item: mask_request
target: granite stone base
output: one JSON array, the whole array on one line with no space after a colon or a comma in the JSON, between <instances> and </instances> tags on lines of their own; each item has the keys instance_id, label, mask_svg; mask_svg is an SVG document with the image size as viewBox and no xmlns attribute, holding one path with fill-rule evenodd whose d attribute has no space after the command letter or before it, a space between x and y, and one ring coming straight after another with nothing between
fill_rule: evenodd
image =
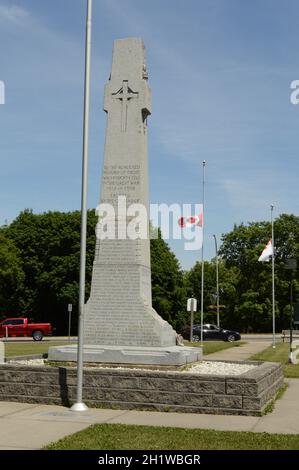
<instances>
[{"instance_id":1,"label":"granite stone base","mask_svg":"<svg viewBox=\"0 0 299 470\"><path fill-rule=\"evenodd\" d=\"M102 346L94 345L84 345L84 362L91 363L120 364L143 365L181 366L190 363L198 361L202 359L202 348L198 347L171 346L167 347L144 347L122 346L112 346L106 345ZM77 346L71 345L65 345L67 346L49 347L48 358L51 361L66 362L77 362Z\"/></svg>"},{"instance_id":2,"label":"granite stone base","mask_svg":"<svg viewBox=\"0 0 299 470\"><path fill-rule=\"evenodd\" d=\"M260 415L283 384L283 376L281 364L276 363L259 363L258 367L238 376L201 375L188 372L157 370L145 370L129 368L84 368L83 383L83 400L89 407L162 411L171 411L195 413L234 415ZM0 401L14 401L19 402L53 404L71 406L76 400L76 368L62 367L38 367L7 364L0 366Z\"/></svg>"}]
</instances>

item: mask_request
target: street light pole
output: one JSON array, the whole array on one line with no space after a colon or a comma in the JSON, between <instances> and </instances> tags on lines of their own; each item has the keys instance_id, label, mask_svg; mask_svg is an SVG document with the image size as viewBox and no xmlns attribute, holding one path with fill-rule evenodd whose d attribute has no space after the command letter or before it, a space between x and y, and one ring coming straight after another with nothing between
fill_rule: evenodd
<instances>
[{"instance_id":1,"label":"street light pole","mask_svg":"<svg viewBox=\"0 0 299 470\"><path fill-rule=\"evenodd\" d=\"M219 329L220 325L219 304L219 271L218 252L216 235L213 235L215 243L216 259L216 290L217 302L217 326Z\"/></svg>"},{"instance_id":2,"label":"street light pole","mask_svg":"<svg viewBox=\"0 0 299 470\"><path fill-rule=\"evenodd\" d=\"M78 340L77 365L77 389L76 402L71 408L72 411L85 411L89 408L83 403L83 363L84 341L84 318L85 296L86 257L86 244L87 222L87 200L88 178L88 165L89 131L90 86L91 56L92 11L92 0L87 0L86 46L85 59L85 80L84 103L83 143L82 176L81 212L81 236L80 259L80 273L79 296Z\"/></svg>"}]
</instances>

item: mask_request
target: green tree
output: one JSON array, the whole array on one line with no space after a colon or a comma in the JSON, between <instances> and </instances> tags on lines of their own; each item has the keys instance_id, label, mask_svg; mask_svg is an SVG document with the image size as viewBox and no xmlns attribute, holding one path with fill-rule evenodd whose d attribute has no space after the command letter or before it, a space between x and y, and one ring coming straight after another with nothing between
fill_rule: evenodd
<instances>
[{"instance_id":1,"label":"green tree","mask_svg":"<svg viewBox=\"0 0 299 470\"><path fill-rule=\"evenodd\" d=\"M236 297L236 291L239 278L239 272L237 268L233 267L227 267L224 261L219 261L219 294L220 306L220 326L229 328L235 325L234 320L231 313L234 309L234 304ZM216 302L216 266L214 260L210 262L206 261L204 265L204 322L217 324L217 315L215 306ZM198 261L191 270L185 273L185 280L188 296L194 296L198 301L198 311L195 317L195 321L200 322L201 298L201 283L202 265Z\"/></svg>"},{"instance_id":2,"label":"green tree","mask_svg":"<svg viewBox=\"0 0 299 470\"><path fill-rule=\"evenodd\" d=\"M233 231L222 236L223 243L220 250L220 254L228 267L236 267L239 271L239 279L237 284L235 301L231 313L235 320L236 324L241 326L244 331L271 331L272 325L272 270L271 263L258 262L258 258L266 244L271 237L271 224L267 222L254 222L247 225L243 224L234 227ZM289 306L290 300L289 287L290 283L289 275L284 268L286 259L290 257L296 258L298 266L299 260L299 218L293 215L283 214L274 222L276 256L275 261L276 314L277 329L287 328L290 320L290 310ZM294 274L294 299L299 297L298 268Z\"/></svg>"},{"instance_id":3,"label":"green tree","mask_svg":"<svg viewBox=\"0 0 299 470\"><path fill-rule=\"evenodd\" d=\"M57 212L50 212L38 215L29 210L24 210L5 231L6 235L15 243L21 255L23 270L25 274L24 287L20 293L19 312L32 316L37 321L51 321L59 333L65 333L67 326L67 304L72 302L76 313L78 301L78 289L80 253L80 212L63 213ZM88 211L88 218L86 296L89 292L93 257L94 255L96 218L93 211ZM74 330L76 326L76 315L74 315Z\"/></svg>"},{"instance_id":4,"label":"green tree","mask_svg":"<svg viewBox=\"0 0 299 470\"><path fill-rule=\"evenodd\" d=\"M22 267L22 263L19 252L13 242L4 236L4 234L0 232L0 317L3 318L4 316L16 314L19 306L19 296L23 289L23 284L25 276Z\"/></svg>"},{"instance_id":5,"label":"green tree","mask_svg":"<svg viewBox=\"0 0 299 470\"><path fill-rule=\"evenodd\" d=\"M153 306L156 311L177 330L183 325L185 321L184 317L185 313L186 293L184 282L183 273L180 267L177 259L165 241L161 237L161 233L159 229L158 234L158 238L151 240L151 258L152 280L152 288Z\"/></svg>"},{"instance_id":6,"label":"green tree","mask_svg":"<svg viewBox=\"0 0 299 470\"><path fill-rule=\"evenodd\" d=\"M13 221L11 225L3 230L10 243L15 244L20 255L21 264L24 274L24 282L20 283L15 303L19 315L23 314L31 317L36 321L50 321L56 328L58 333L64 334L67 330L67 303L73 303L73 331L76 332L76 326L78 303L80 250L80 212L61 213L57 212L49 212L42 214L34 214L29 210L25 210ZM182 323L180 316L184 312L185 296L183 274L176 258L160 235L157 240L151 240L151 253L153 296L153 305L159 314L176 328ZM93 262L95 250L95 228L97 220L94 211L88 211L86 277L86 300L89 295Z\"/></svg>"}]
</instances>

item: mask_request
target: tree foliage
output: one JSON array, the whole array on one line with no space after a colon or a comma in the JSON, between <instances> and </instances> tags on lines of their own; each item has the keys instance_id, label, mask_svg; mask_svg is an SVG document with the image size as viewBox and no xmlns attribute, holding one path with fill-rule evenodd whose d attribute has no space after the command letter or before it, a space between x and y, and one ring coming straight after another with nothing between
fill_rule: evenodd
<instances>
[{"instance_id":1,"label":"tree foliage","mask_svg":"<svg viewBox=\"0 0 299 470\"><path fill-rule=\"evenodd\" d=\"M19 298L24 287L24 280L25 276L22 268L22 264L19 252L13 242L4 236L4 234L0 232L0 318L4 317L12 313L19 305Z\"/></svg>"},{"instance_id":2,"label":"tree foliage","mask_svg":"<svg viewBox=\"0 0 299 470\"><path fill-rule=\"evenodd\" d=\"M239 278L239 271L234 267L227 267L224 261L220 261L219 266L219 281L220 303L220 325L229 326L231 322L232 324L231 309L227 307L234 304L234 300L236 297L236 291ZM216 324L217 320L216 297L216 268L215 259L210 262L204 262L204 295L203 310L204 314L203 321L206 323L212 323ZM198 299L198 311L195 317L195 321L200 322L201 296L202 263L197 262L193 268L185 274L185 281L187 288L188 297L193 296Z\"/></svg>"},{"instance_id":3,"label":"tree foliage","mask_svg":"<svg viewBox=\"0 0 299 470\"><path fill-rule=\"evenodd\" d=\"M236 287L236 295L233 303L228 303L231 318L240 329L250 331L271 331L272 325L272 263L258 262L260 254L271 237L271 224L267 222L256 222L246 225L242 224L234 227L233 231L224 235L220 253L227 266L237 268L239 272L239 278ZM277 329L288 328L290 320L290 281L293 276L294 300L298 297L299 288L298 277L299 253L299 218L293 215L283 214L274 222L275 243L275 263L276 319ZM288 258L295 258L297 262L297 270L293 273L285 270L285 263Z\"/></svg>"},{"instance_id":4,"label":"tree foliage","mask_svg":"<svg viewBox=\"0 0 299 470\"><path fill-rule=\"evenodd\" d=\"M80 212L50 212L37 215L26 209L9 226L0 228L0 315L25 315L36 321L50 321L57 329L57 333L65 334L67 330L67 304L72 303L74 307L73 324L73 332L76 333L79 281L80 241ZM222 237L219 266L220 302L220 324L224 327L237 329L241 331L272 331L272 278L271 263L259 263L258 259L265 245L271 237L271 226L269 222L252 222L247 225L241 224ZM189 322L189 315L186 311L186 299L193 294L198 300L200 311L201 287L201 264L197 263L187 272L182 271L177 259L159 233L159 238L151 240L151 257L153 306L159 314L179 331L182 325ZM286 258L295 257L299 266L299 218L293 215L284 214L275 220L275 242L276 250L275 269L276 311L277 329L288 328L290 317L290 283L292 275L294 299L298 300L299 290L298 269L293 273L284 269ZM204 264L205 275L204 290L204 321L216 323L216 278L215 259ZM95 246L95 233L96 217L93 211L88 211L86 281L86 299L89 294ZM200 316L197 312L196 321L200 321Z\"/></svg>"},{"instance_id":5,"label":"tree foliage","mask_svg":"<svg viewBox=\"0 0 299 470\"><path fill-rule=\"evenodd\" d=\"M29 210L24 210L9 227L0 229L7 242L7 250L18 262L23 278L15 276L15 280L1 275L0 286L2 298L2 305L6 307L7 312L29 316L36 321L47 321L53 323L59 333L65 334L67 330L67 303L73 303L73 331L76 331L79 288L80 238L80 211L65 213L57 212L50 212L42 214L34 214ZM176 258L163 239L151 240L151 254L153 289L153 306L162 317L176 326L184 301L183 275ZM89 295L95 247L95 235L96 217L94 211L88 211L87 241L86 278L86 299ZM14 290L18 284L14 302L8 302L10 291ZM17 261L10 261L11 266L17 265Z\"/></svg>"},{"instance_id":6,"label":"tree foliage","mask_svg":"<svg viewBox=\"0 0 299 470\"><path fill-rule=\"evenodd\" d=\"M151 257L152 279L152 286L153 306L159 314L175 328L179 329L184 323L185 319L183 313L185 309L186 295L183 273L180 267L177 259L165 241L161 237L161 233L159 230L159 235L157 239L151 240Z\"/></svg>"},{"instance_id":7,"label":"tree foliage","mask_svg":"<svg viewBox=\"0 0 299 470\"><path fill-rule=\"evenodd\" d=\"M74 212L69 213L51 212L38 215L29 210L24 210L10 226L4 229L6 237L13 241L19 251L25 276L23 288L19 292L19 302L16 313L30 316L36 321L49 321L56 327L58 332L66 332L67 316L67 303L73 303L75 312L78 304L78 290L80 247L80 212ZM88 212L87 266L87 295L89 290L90 284L93 255L95 240L95 216L93 211ZM74 314L74 327L77 318Z\"/></svg>"}]
</instances>

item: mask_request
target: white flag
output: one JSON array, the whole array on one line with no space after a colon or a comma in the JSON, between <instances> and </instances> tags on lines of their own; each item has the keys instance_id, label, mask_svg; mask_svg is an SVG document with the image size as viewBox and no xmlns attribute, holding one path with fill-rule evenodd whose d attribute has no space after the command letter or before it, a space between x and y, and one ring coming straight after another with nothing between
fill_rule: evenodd
<instances>
[{"instance_id":1,"label":"white flag","mask_svg":"<svg viewBox=\"0 0 299 470\"><path fill-rule=\"evenodd\" d=\"M263 262L267 262L269 261L271 256L273 256L273 249L272 240L269 240L269 241L262 253L258 260L259 261Z\"/></svg>"}]
</instances>

